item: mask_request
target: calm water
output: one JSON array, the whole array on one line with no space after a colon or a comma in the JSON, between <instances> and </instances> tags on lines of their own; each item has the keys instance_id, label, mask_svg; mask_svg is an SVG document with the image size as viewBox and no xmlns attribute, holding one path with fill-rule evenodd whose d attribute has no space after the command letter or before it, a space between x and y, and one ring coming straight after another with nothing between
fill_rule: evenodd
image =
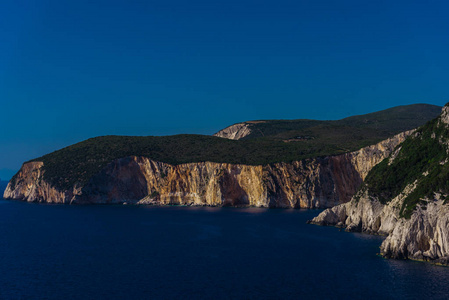
<instances>
[{"instance_id":1,"label":"calm water","mask_svg":"<svg viewBox=\"0 0 449 300\"><path fill-rule=\"evenodd\" d=\"M214 208L122 206L74 206L42 205L0 200L0 299L144 299L166 298L245 299L421 299L427 298L444 299L449 297L449 269L416 262L387 260L376 256L382 237L340 232L335 228L306 225L305 221L319 214L318 210L285 210Z\"/></svg>"}]
</instances>

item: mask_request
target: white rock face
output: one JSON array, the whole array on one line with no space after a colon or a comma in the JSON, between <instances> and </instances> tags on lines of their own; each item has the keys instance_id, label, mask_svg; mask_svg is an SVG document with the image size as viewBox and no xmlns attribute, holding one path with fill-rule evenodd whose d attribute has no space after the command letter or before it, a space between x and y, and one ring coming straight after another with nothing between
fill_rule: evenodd
<instances>
[{"instance_id":1,"label":"white rock face","mask_svg":"<svg viewBox=\"0 0 449 300\"><path fill-rule=\"evenodd\" d=\"M214 134L214 136L235 140L238 140L249 135L251 132L250 125L247 123L239 123L230 126Z\"/></svg>"},{"instance_id":2,"label":"white rock face","mask_svg":"<svg viewBox=\"0 0 449 300\"><path fill-rule=\"evenodd\" d=\"M421 176L416 177L415 181L407 185L399 195L384 205L377 199L370 195L368 188L364 188L353 197L350 202L326 210L309 222L321 225L332 225L346 228L347 231L357 231L377 234L388 235L380 247L382 256L389 258L400 258L429 261L442 264L449 265L449 205L442 199L449 199L447 194L442 195L442 190L438 186L434 187L432 198L421 198L409 219L400 216L400 212L407 203L406 198L417 189L418 194L422 188L423 178L430 174L430 170L425 170ZM449 130L449 105L447 104L443 109L438 121L439 131ZM433 126L416 131L413 137L418 144L422 140L421 136L426 135L432 139L437 139L437 134ZM390 154L388 166L394 163L396 159L407 159L407 156L401 156L399 148ZM446 135L440 135L437 142L446 147L446 152L449 156L449 142ZM447 162L447 157L438 163L444 166Z\"/></svg>"},{"instance_id":3,"label":"white rock face","mask_svg":"<svg viewBox=\"0 0 449 300\"><path fill-rule=\"evenodd\" d=\"M398 258L407 258L417 260L433 261L437 263L449 264L449 206L445 204L440 200L426 204L426 210L419 206L409 220L402 219L397 222L395 228L381 245L381 252L385 257Z\"/></svg>"},{"instance_id":4,"label":"white rock face","mask_svg":"<svg viewBox=\"0 0 449 300\"><path fill-rule=\"evenodd\" d=\"M440 117L441 122L442 122L449 125L449 106L445 105L442 110Z\"/></svg>"},{"instance_id":5,"label":"white rock face","mask_svg":"<svg viewBox=\"0 0 449 300\"><path fill-rule=\"evenodd\" d=\"M396 223L399 218L399 211L394 204L390 205L383 205L376 199L370 198L365 191L360 191L350 202L340 205L334 207L326 210L310 221L310 223L320 225L343 227L348 231L363 232L367 233L384 235L388 234L393 230ZM397 203L403 195L399 195L396 200L391 202Z\"/></svg>"},{"instance_id":6,"label":"white rock face","mask_svg":"<svg viewBox=\"0 0 449 300\"><path fill-rule=\"evenodd\" d=\"M352 152L347 154L352 156L351 157L352 162L358 172L360 173L363 180L365 179L369 172L373 167L392 154L396 147L403 142L406 138L414 133L415 129L407 131L398 134L377 144L365 147L357 151Z\"/></svg>"},{"instance_id":7,"label":"white rock face","mask_svg":"<svg viewBox=\"0 0 449 300\"><path fill-rule=\"evenodd\" d=\"M400 218L399 214L404 198L415 189L415 185L409 185L402 193L386 205L381 204L377 199L371 198L365 192L361 192L349 202L326 210L309 222L318 225L343 227L348 231L354 231L372 234L387 235L381 246L381 255L388 258L420 260L449 265L449 206L441 200L429 201L425 209L419 206L409 219Z\"/></svg>"}]
</instances>

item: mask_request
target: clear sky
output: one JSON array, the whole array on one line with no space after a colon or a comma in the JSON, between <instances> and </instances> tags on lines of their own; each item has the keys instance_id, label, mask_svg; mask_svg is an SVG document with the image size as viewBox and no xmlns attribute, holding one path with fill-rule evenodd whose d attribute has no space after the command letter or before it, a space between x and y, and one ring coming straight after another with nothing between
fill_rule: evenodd
<instances>
[{"instance_id":1,"label":"clear sky","mask_svg":"<svg viewBox=\"0 0 449 300\"><path fill-rule=\"evenodd\" d=\"M366 113L404 104L427 103L442 105L449 101L449 1L347 1L343 0L277 1L222 0L104 1L38 1L0 0L0 178L7 179L19 168L22 162L90 137L102 135L164 135L182 133L212 134L222 128L240 121L260 119L339 119L350 115Z\"/></svg>"}]
</instances>

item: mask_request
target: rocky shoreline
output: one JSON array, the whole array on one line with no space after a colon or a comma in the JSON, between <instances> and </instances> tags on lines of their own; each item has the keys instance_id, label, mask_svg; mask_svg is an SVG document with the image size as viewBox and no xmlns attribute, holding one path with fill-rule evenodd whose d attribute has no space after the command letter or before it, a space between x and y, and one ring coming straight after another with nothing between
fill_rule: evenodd
<instances>
[{"instance_id":1,"label":"rocky shoreline","mask_svg":"<svg viewBox=\"0 0 449 300\"><path fill-rule=\"evenodd\" d=\"M434 264L449 266L449 206L445 204L443 200L429 200L425 207L419 206L409 219L401 218L399 212L401 202L405 196L413 190L413 186L409 186L407 191L394 199L387 205L383 205L376 199L370 198L367 193L362 191L357 195L358 199L353 198L350 202L325 210L307 223L325 226L334 226L342 228L349 232L359 232L386 236L380 247L380 255L386 258L405 259L430 262Z\"/></svg>"},{"instance_id":2,"label":"rocky shoreline","mask_svg":"<svg viewBox=\"0 0 449 300\"><path fill-rule=\"evenodd\" d=\"M369 175L363 186L350 201L326 210L308 222L319 225L343 227L346 231L354 231L372 234L387 235L380 247L380 254L385 258L408 259L444 265L449 265L449 206L447 202L449 198L446 183L449 147L448 139L449 129L449 104L445 105L439 118L438 118L420 128L387 159L383 163L382 168L375 167ZM395 195L392 199L382 196L392 194L393 189ZM398 185L403 189L398 192Z\"/></svg>"}]
</instances>

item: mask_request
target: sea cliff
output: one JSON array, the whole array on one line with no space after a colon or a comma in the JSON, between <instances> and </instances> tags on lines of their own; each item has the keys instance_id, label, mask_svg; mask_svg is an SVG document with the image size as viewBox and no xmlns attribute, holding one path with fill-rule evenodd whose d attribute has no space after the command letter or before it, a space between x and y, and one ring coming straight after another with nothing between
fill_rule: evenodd
<instances>
[{"instance_id":1,"label":"sea cliff","mask_svg":"<svg viewBox=\"0 0 449 300\"><path fill-rule=\"evenodd\" d=\"M381 255L388 258L398 258L429 261L433 263L449 265L449 206L447 202L449 195L448 177L449 171L449 103L443 109L440 117L419 128L386 159L370 171L363 186L350 201L326 210L309 222L313 224L335 226L344 228L348 231L356 231L387 236L380 248Z\"/></svg>"},{"instance_id":2,"label":"sea cliff","mask_svg":"<svg viewBox=\"0 0 449 300\"><path fill-rule=\"evenodd\" d=\"M383 235L387 236L380 248L380 254L387 258L421 260L440 264L449 265L449 206L445 204L443 200L436 199L430 200L424 205L419 205L409 219L401 217L400 212L404 199L415 187L410 185L403 193L394 199L387 205L381 204L377 199L369 197L366 192L362 192L349 202L326 210L309 222L313 224L342 227L347 231Z\"/></svg>"},{"instance_id":3,"label":"sea cliff","mask_svg":"<svg viewBox=\"0 0 449 300\"><path fill-rule=\"evenodd\" d=\"M78 204L96 203L100 204L113 203L175 205L247 206L293 208L326 208L349 201L372 168L389 155L413 131L407 131L374 145L341 155L315 158L292 162L251 166L247 165L209 162L189 163L176 165L155 161L147 157L131 156L114 160L83 184L76 183L68 189L62 190L46 181L44 163L37 161L25 163L13 179L9 183L4 193L4 198L32 202Z\"/></svg>"}]
</instances>

